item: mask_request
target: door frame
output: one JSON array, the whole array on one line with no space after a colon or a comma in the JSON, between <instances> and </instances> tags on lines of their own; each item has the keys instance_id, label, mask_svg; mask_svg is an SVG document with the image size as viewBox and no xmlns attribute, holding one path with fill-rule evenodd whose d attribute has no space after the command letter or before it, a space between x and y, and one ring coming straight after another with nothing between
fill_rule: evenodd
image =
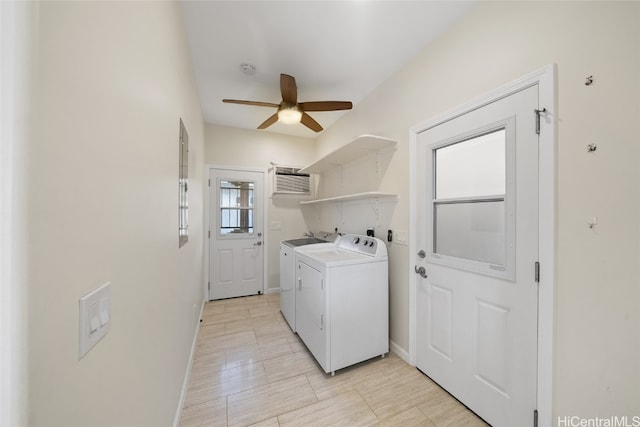
<instances>
[{"instance_id":1,"label":"door frame","mask_svg":"<svg viewBox=\"0 0 640 427\"><path fill-rule=\"evenodd\" d=\"M205 167L206 175L205 179L209 185L204 187L206 192L205 203L205 233L208 235L203 239L204 243L204 254L206 261L204 264L207 270L203 276L204 278L203 288L205 296L205 301L210 301L210 293L209 289L211 266L210 249L211 237L213 233L211 229L211 218L210 214L211 196L210 186L211 186L210 178L211 170L222 170L248 172L263 173L263 184L262 205L263 213L262 217L263 249L263 275L262 294L264 295L268 285L268 274L267 270L268 262L268 231L265 225L269 223L268 218L267 183L268 173L267 168L231 166L225 165L207 164Z\"/></svg>"},{"instance_id":2,"label":"door frame","mask_svg":"<svg viewBox=\"0 0 640 427\"><path fill-rule=\"evenodd\" d=\"M409 229L415 231L409 233L409 363L416 367L416 289L417 283L413 268L416 263L417 239L415 233L417 229L417 141L419 133L513 94L530 86L539 85L539 108L546 108L546 112L541 115L539 141L539 173L538 177L539 191L539 255L540 269L538 313L537 407L539 427L552 427L552 411L554 336L554 323L556 260L556 182L557 100L556 85L557 67L555 63L545 67L450 110L435 116L410 128L409 140L410 174L409 209Z\"/></svg>"}]
</instances>

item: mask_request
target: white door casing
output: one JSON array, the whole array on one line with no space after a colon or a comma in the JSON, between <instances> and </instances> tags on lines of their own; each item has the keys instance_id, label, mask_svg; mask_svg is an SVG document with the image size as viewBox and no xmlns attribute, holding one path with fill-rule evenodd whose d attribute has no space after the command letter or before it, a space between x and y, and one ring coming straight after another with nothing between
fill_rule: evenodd
<instances>
[{"instance_id":1,"label":"white door casing","mask_svg":"<svg viewBox=\"0 0 640 427\"><path fill-rule=\"evenodd\" d=\"M410 268L425 267L428 279L412 274L410 292L410 336L409 361L425 371L465 403L494 425L533 425L533 409L538 408L539 425L551 425L551 393L552 361L554 248L555 112L554 66L550 66L480 98L413 128L411 137L411 209ZM520 131L528 126L529 137L519 137L518 144L534 134L534 145L506 147L506 157L523 164L522 170L506 170L507 179L504 203L506 234L496 236L505 242L506 253L495 255L504 259L503 266L489 258L481 262L470 262L464 258L474 258L479 252L469 241L462 253L456 253L455 244L460 245L464 240L448 239L439 247L445 254L434 252L433 236L450 230L457 211L477 210L483 200L446 199L433 202L436 185L430 184L434 150L502 126ZM528 92L535 99L533 105L524 107L519 115L500 112L500 108L510 108L507 97L517 98ZM440 208L446 212L444 224L437 222L434 230L432 213ZM540 259L542 266L539 288L534 281L534 262ZM540 135L535 134L535 109L547 108L540 116ZM416 253L424 249L426 257L423 261ZM493 205L500 205L499 198L489 198ZM445 150L436 151L444 159ZM495 216L496 209L490 208L490 214ZM492 252L483 247L481 253ZM541 172L538 179L538 159Z\"/></svg>"},{"instance_id":2,"label":"white door casing","mask_svg":"<svg viewBox=\"0 0 640 427\"><path fill-rule=\"evenodd\" d=\"M264 246L264 171L218 168L210 167L209 172L209 211L208 215L209 227L209 300L259 294L264 291L264 268L265 261Z\"/></svg>"}]
</instances>

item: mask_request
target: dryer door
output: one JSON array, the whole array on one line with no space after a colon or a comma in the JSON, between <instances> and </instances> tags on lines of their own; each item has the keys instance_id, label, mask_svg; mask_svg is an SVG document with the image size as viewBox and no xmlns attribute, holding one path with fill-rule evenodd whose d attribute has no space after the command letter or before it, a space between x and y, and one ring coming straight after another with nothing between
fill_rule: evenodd
<instances>
[{"instance_id":1,"label":"dryer door","mask_svg":"<svg viewBox=\"0 0 640 427\"><path fill-rule=\"evenodd\" d=\"M323 274L302 261L298 261L296 268L296 331L318 362L327 373L328 366L327 347L326 343L325 288Z\"/></svg>"}]
</instances>

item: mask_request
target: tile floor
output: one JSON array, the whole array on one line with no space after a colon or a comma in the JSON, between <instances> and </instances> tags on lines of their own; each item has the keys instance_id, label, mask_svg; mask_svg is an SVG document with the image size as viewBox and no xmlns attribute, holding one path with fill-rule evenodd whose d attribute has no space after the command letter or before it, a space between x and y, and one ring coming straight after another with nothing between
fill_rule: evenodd
<instances>
[{"instance_id":1,"label":"tile floor","mask_svg":"<svg viewBox=\"0 0 640 427\"><path fill-rule=\"evenodd\" d=\"M391 352L385 359L379 357L339 371L333 376L324 373L296 335L292 333L279 311L279 294L264 295L210 302L205 305L188 389L181 420L181 426L444 426L487 426L484 422L426 377Z\"/></svg>"}]
</instances>

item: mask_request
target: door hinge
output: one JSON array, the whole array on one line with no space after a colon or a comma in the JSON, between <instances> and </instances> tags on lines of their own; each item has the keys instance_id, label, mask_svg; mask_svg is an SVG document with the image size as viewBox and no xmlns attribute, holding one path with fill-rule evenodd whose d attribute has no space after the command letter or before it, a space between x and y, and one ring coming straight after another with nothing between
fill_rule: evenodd
<instances>
[{"instance_id":1,"label":"door hinge","mask_svg":"<svg viewBox=\"0 0 640 427\"><path fill-rule=\"evenodd\" d=\"M325 289L324 288L324 280L321 280L321 290Z\"/></svg>"},{"instance_id":2,"label":"door hinge","mask_svg":"<svg viewBox=\"0 0 640 427\"><path fill-rule=\"evenodd\" d=\"M211 179L208 179L208 185L210 188L211 184Z\"/></svg>"},{"instance_id":3,"label":"door hinge","mask_svg":"<svg viewBox=\"0 0 640 427\"><path fill-rule=\"evenodd\" d=\"M210 229L208 232L208 237L210 240Z\"/></svg>"},{"instance_id":4,"label":"door hinge","mask_svg":"<svg viewBox=\"0 0 640 427\"><path fill-rule=\"evenodd\" d=\"M533 419L533 426L536 427L538 426L538 409L534 410Z\"/></svg>"},{"instance_id":5,"label":"door hinge","mask_svg":"<svg viewBox=\"0 0 640 427\"><path fill-rule=\"evenodd\" d=\"M540 263L536 261L535 264L535 282L539 283L540 279Z\"/></svg>"},{"instance_id":6,"label":"door hinge","mask_svg":"<svg viewBox=\"0 0 640 427\"><path fill-rule=\"evenodd\" d=\"M534 109L534 112L536 116L536 121L535 130L536 134L540 135L540 126L541 114L545 114L547 112L546 108L542 108L544 109Z\"/></svg>"},{"instance_id":7,"label":"door hinge","mask_svg":"<svg viewBox=\"0 0 640 427\"><path fill-rule=\"evenodd\" d=\"M320 319L320 330L323 330L324 328L324 316L325 315L321 314Z\"/></svg>"},{"instance_id":8,"label":"door hinge","mask_svg":"<svg viewBox=\"0 0 640 427\"><path fill-rule=\"evenodd\" d=\"M208 290L210 293L210 282L208 282Z\"/></svg>"}]
</instances>

